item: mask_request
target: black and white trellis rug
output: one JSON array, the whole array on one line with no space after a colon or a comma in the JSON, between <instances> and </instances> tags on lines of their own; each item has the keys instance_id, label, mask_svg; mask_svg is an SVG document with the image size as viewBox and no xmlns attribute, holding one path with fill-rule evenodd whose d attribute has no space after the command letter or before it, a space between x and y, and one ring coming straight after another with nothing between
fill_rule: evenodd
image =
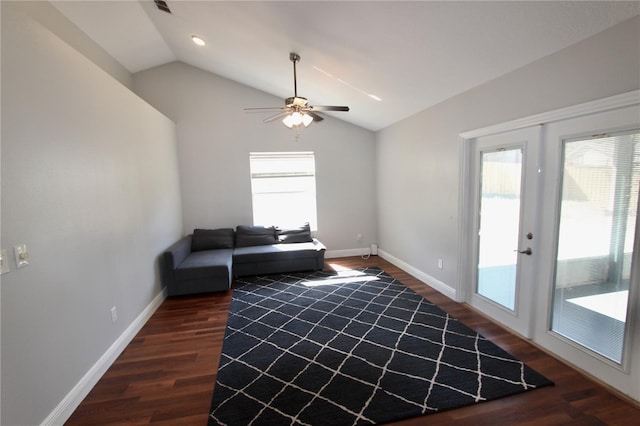
<instances>
[{"instance_id":1,"label":"black and white trellis rug","mask_svg":"<svg viewBox=\"0 0 640 426\"><path fill-rule=\"evenodd\" d=\"M280 425L284 424L325 425L378 424L431 413L498 398L551 384L551 382L379 269L368 268L341 272L322 272L250 277L239 279L234 290L208 425Z\"/></svg>"}]
</instances>

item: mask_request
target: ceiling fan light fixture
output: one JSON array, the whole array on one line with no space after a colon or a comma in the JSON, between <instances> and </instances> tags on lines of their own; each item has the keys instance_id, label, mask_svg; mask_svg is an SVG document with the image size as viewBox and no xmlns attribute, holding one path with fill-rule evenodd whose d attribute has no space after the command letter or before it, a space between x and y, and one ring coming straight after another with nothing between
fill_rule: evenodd
<instances>
[{"instance_id":1,"label":"ceiling fan light fixture","mask_svg":"<svg viewBox=\"0 0 640 426\"><path fill-rule=\"evenodd\" d=\"M308 127L313 121L313 117L308 114L302 114L302 122L305 127Z\"/></svg>"},{"instance_id":2,"label":"ceiling fan light fixture","mask_svg":"<svg viewBox=\"0 0 640 426\"><path fill-rule=\"evenodd\" d=\"M295 112L291 114L292 122L294 126L300 126L298 125L302 124L302 114L296 111L297 112Z\"/></svg>"},{"instance_id":3,"label":"ceiling fan light fixture","mask_svg":"<svg viewBox=\"0 0 640 426\"><path fill-rule=\"evenodd\" d=\"M293 116L294 115L290 114L286 116L285 116L282 122L286 127L291 128L294 126L293 120Z\"/></svg>"},{"instance_id":4,"label":"ceiling fan light fixture","mask_svg":"<svg viewBox=\"0 0 640 426\"><path fill-rule=\"evenodd\" d=\"M301 113L296 111L284 117L282 122L286 127L291 128L296 127L302 124L307 127L312 123L313 117L305 113Z\"/></svg>"}]
</instances>

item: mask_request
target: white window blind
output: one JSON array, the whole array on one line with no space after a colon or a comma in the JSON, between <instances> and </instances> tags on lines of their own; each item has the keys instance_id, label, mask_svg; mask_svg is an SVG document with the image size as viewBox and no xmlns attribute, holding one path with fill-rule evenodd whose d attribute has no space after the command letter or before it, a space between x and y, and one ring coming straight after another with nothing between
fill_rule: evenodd
<instances>
[{"instance_id":1,"label":"white window blind","mask_svg":"<svg viewBox=\"0 0 640 426\"><path fill-rule=\"evenodd\" d=\"M638 200L640 189L640 132L636 131L574 139L564 141L564 161L555 285L552 330L618 363L623 361L627 316L636 231Z\"/></svg>"},{"instance_id":2,"label":"white window blind","mask_svg":"<svg viewBox=\"0 0 640 426\"><path fill-rule=\"evenodd\" d=\"M278 226L283 228L298 227L308 222L312 230L317 230L315 169L315 158L313 152L255 152L250 154L250 165L253 209L253 221L254 225Z\"/></svg>"}]
</instances>

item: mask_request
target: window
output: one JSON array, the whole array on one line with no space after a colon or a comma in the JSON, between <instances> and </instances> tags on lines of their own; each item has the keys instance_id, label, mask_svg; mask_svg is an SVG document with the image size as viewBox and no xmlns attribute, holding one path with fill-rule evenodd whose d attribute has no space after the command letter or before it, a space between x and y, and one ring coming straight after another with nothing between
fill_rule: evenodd
<instances>
[{"instance_id":1,"label":"window","mask_svg":"<svg viewBox=\"0 0 640 426\"><path fill-rule=\"evenodd\" d=\"M313 152L270 152L266 153L250 153L250 164L253 210L253 221L254 225L278 226L283 228L300 226L308 222L312 231L317 229L316 197L315 182L315 158Z\"/></svg>"},{"instance_id":2,"label":"window","mask_svg":"<svg viewBox=\"0 0 640 426\"><path fill-rule=\"evenodd\" d=\"M628 308L631 303L629 296L636 230L638 199L640 191L640 132L636 130L609 135L605 134L565 141L563 145L564 161L562 190L552 325L552 330L618 363L622 363Z\"/></svg>"}]
</instances>

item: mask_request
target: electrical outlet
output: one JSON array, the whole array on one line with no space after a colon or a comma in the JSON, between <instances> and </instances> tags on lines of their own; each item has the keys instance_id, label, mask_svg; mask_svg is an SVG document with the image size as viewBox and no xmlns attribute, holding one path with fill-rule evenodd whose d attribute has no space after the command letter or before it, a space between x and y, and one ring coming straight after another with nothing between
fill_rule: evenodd
<instances>
[{"instance_id":1,"label":"electrical outlet","mask_svg":"<svg viewBox=\"0 0 640 426\"><path fill-rule=\"evenodd\" d=\"M1 251L0 249L0 274L4 274L5 273L10 272L10 268L9 263L8 254L6 249L2 249Z\"/></svg>"},{"instance_id":2,"label":"electrical outlet","mask_svg":"<svg viewBox=\"0 0 640 426\"><path fill-rule=\"evenodd\" d=\"M14 251L16 264L17 268L21 268L29 265L29 255L26 244L22 243L24 244L19 244L14 246Z\"/></svg>"},{"instance_id":3,"label":"electrical outlet","mask_svg":"<svg viewBox=\"0 0 640 426\"><path fill-rule=\"evenodd\" d=\"M358 242L361 242L362 240L362 234L360 233L358 233L356 237Z\"/></svg>"},{"instance_id":4,"label":"electrical outlet","mask_svg":"<svg viewBox=\"0 0 640 426\"><path fill-rule=\"evenodd\" d=\"M118 317L117 316L117 309L115 306L110 309L111 316L112 322L112 323L116 323Z\"/></svg>"},{"instance_id":5,"label":"electrical outlet","mask_svg":"<svg viewBox=\"0 0 640 426\"><path fill-rule=\"evenodd\" d=\"M438 269L443 269L443 261L442 259L438 259L437 264Z\"/></svg>"}]
</instances>

